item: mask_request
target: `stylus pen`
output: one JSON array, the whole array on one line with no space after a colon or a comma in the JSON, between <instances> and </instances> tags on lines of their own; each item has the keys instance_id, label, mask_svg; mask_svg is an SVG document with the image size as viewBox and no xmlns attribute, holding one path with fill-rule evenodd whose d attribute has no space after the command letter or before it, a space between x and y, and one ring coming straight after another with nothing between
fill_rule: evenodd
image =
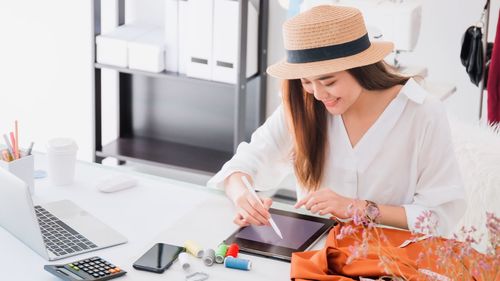
<instances>
[{"instance_id":1,"label":"stylus pen","mask_svg":"<svg viewBox=\"0 0 500 281\"><path fill-rule=\"evenodd\" d=\"M247 188L250 192L260 204L263 208L264 206L261 200L258 196L254 189L246 177L247 176L242 176L242 181ZM275 223L272 217L270 217L269 222L271 225L273 229L280 238L283 239L281 232L278 227Z\"/></svg>"}]
</instances>

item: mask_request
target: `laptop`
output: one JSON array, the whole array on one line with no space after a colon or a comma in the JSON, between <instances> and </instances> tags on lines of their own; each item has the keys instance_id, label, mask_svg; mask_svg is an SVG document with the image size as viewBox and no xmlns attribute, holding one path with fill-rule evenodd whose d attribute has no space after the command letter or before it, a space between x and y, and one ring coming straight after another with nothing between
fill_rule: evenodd
<instances>
[{"instance_id":1,"label":"laptop","mask_svg":"<svg viewBox=\"0 0 500 281\"><path fill-rule=\"evenodd\" d=\"M7 171L0 169L0 225L45 259L52 261L128 242L125 237L70 201L66 200L53 202L39 206L34 206L28 187L23 181Z\"/></svg>"}]
</instances>

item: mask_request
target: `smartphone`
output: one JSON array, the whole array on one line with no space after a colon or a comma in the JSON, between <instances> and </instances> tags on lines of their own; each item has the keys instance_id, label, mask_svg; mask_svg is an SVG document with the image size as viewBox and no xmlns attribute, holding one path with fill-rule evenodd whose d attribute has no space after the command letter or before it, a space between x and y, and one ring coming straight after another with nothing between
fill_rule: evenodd
<instances>
[{"instance_id":1,"label":"smartphone","mask_svg":"<svg viewBox=\"0 0 500 281\"><path fill-rule=\"evenodd\" d=\"M163 273L166 269L170 267L177 257L185 248L168 244L161 243L157 243L136 261L133 265L134 269L149 271L157 273Z\"/></svg>"}]
</instances>

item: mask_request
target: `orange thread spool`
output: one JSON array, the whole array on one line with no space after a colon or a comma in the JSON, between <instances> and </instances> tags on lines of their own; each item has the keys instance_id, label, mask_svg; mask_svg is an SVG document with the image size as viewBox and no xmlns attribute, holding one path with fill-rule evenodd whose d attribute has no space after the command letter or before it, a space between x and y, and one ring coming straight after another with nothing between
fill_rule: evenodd
<instances>
[{"instance_id":1,"label":"orange thread spool","mask_svg":"<svg viewBox=\"0 0 500 281\"><path fill-rule=\"evenodd\" d=\"M229 247L226 254L226 258L228 256L233 256L231 257L237 258L239 250L239 246L235 243L232 243Z\"/></svg>"}]
</instances>

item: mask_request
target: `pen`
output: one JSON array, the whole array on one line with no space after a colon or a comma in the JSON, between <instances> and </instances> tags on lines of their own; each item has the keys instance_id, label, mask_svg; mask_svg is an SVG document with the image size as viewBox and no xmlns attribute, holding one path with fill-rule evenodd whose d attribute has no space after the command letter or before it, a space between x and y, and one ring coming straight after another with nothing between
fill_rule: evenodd
<instances>
[{"instance_id":1,"label":"pen","mask_svg":"<svg viewBox=\"0 0 500 281\"><path fill-rule=\"evenodd\" d=\"M31 155L34 144L34 142L31 142L28 150L27 151L27 155Z\"/></svg>"},{"instance_id":2,"label":"pen","mask_svg":"<svg viewBox=\"0 0 500 281\"><path fill-rule=\"evenodd\" d=\"M13 149L6 134L3 134L3 136L7 146L7 148L9 152L12 157L13 160L14 158L14 156Z\"/></svg>"},{"instance_id":3,"label":"pen","mask_svg":"<svg viewBox=\"0 0 500 281\"><path fill-rule=\"evenodd\" d=\"M250 192L260 204L263 208L264 206L261 200L256 193L254 189L251 185L246 176L242 176L242 178L241 178L244 184ZM269 222L271 225L273 229L280 238L283 239L281 232L278 227L275 223L272 217L270 217Z\"/></svg>"}]
</instances>

